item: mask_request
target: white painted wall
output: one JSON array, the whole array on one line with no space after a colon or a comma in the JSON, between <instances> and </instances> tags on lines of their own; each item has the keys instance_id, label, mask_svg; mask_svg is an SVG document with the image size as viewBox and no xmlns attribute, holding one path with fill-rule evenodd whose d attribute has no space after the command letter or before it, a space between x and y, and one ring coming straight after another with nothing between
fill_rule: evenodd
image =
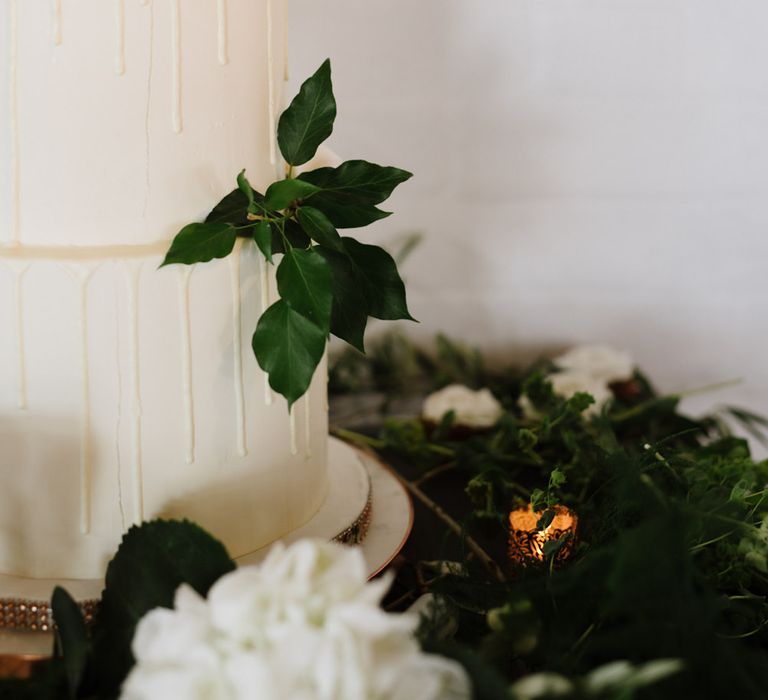
<instances>
[{"instance_id":1,"label":"white painted wall","mask_svg":"<svg viewBox=\"0 0 768 700\"><path fill-rule=\"evenodd\" d=\"M291 94L327 55L332 58L340 114L331 144L340 154L411 169L416 176L390 199L396 215L362 234L370 240L387 243L408 230L423 231L427 239L406 265L412 312L423 322L414 330L423 336L441 330L493 349L510 348L519 353L597 339L628 348L665 390L691 388L734 377L746 380L741 386L695 400L693 408L727 400L768 412L768 143L768 2L761 0L291 0Z\"/></svg>"}]
</instances>

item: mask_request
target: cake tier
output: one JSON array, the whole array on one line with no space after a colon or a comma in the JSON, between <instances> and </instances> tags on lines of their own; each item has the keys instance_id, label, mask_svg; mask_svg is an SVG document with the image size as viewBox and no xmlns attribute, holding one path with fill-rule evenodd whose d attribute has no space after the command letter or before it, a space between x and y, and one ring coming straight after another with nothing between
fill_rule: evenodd
<instances>
[{"instance_id":1,"label":"cake tier","mask_svg":"<svg viewBox=\"0 0 768 700\"><path fill-rule=\"evenodd\" d=\"M120 257L110 257L107 250L46 252L47 259L0 250L0 325L0 451L0 572L33 577L99 578L128 526L151 517L190 518L220 538L234 557L250 552L301 525L315 513L326 494L327 419L325 369L322 365L308 393L288 415L285 399L271 393L250 349L250 337L260 313L275 298L274 277L250 241L230 259L191 268L178 266L157 269L160 256L145 257L146 249L120 249Z\"/></svg>"},{"instance_id":2,"label":"cake tier","mask_svg":"<svg viewBox=\"0 0 768 700\"><path fill-rule=\"evenodd\" d=\"M234 186L234 176L244 167L256 187L271 181L280 169L273 128L281 106L285 53L285 4L283 0L76 0L0 0L0 242L42 245L124 245L168 240L182 225L200 216Z\"/></svg>"}]
</instances>

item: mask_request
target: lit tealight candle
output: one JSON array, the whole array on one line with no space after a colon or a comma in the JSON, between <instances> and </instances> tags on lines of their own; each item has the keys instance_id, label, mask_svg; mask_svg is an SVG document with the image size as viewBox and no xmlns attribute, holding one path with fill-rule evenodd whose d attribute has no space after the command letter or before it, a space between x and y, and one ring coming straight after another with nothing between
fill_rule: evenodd
<instances>
[{"instance_id":1,"label":"lit tealight candle","mask_svg":"<svg viewBox=\"0 0 768 700\"><path fill-rule=\"evenodd\" d=\"M545 545L549 542L555 543L567 538L555 553L555 562L560 563L566 560L573 550L578 520L577 515L565 506L559 505L553 506L554 516L549 524L541 530L536 527L545 511L535 512L530 504L526 507L513 510L510 514L509 556L515 562L523 564L532 560L542 561L546 558Z\"/></svg>"}]
</instances>

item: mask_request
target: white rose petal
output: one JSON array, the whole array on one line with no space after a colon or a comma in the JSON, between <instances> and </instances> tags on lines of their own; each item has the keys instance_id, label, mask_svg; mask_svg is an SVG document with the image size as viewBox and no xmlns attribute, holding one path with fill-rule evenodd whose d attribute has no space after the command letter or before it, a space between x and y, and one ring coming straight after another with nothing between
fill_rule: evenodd
<instances>
[{"instance_id":1,"label":"white rose petal","mask_svg":"<svg viewBox=\"0 0 768 700\"><path fill-rule=\"evenodd\" d=\"M490 428L496 423L503 413L502 407L487 388L476 391L462 385L454 384L446 387L430 395L425 399L422 410L422 417L428 421L439 423L445 414L452 410L455 414L455 424L478 429Z\"/></svg>"},{"instance_id":2,"label":"white rose petal","mask_svg":"<svg viewBox=\"0 0 768 700\"><path fill-rule=\"evenodd\" d=\"M563 371L551 375L546 378L551 382L555 394L564 398L569 398L580 392L589 393L596 401L586 409L586 414L596 414L600 412L605 404L614 397L606 381L585 373L574 371Z\"/></svg>"},{"instance_id":3,"label":"white rose petal","mask_svg":"<svg viewBox=\"0 0 768 700\"><path fill-rule=\"evenodd\" d=\"M590 375L596 379L609 383L628 380L633 376L635 366L632 357L626 352L604 345L583 345L572 348L565 353L554 359L554 364L560 369Z\"/></svg>"}]
</instances>

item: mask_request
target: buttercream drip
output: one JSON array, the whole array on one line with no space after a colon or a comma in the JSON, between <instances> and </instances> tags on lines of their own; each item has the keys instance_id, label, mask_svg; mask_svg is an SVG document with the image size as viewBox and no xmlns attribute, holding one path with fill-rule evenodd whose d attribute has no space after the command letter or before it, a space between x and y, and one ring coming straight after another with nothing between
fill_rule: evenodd
<instances>
[{"instance_id":1,"label":"buttercream drip","mask_svg":"<svg viewBox=\"0 0 768 700\"><path fill-rule=\"evenodd\" d=\"M134 262L124 266L126 276L129 325L130 332L129 339L129 355L131 398L132 439L131 454L131 486L133 518L134 524L139 524L144 518L143 470L142 455L142 416L140 366L139 353L139 282L141 262Z\"/></svg>"},{"instance_id":2,"label":"buttercream drip","mask_svg":"<svg viewBox=\"0 0 768 700\"><path fill-rule=\"evenodd\" d=\"M80 435L80 530L81 534L89 534L91 530L91 492L92 484L91 439L90 370L88 343L88 323L87 286L93 272L94 266L68 267L67 270L73 278L78 286L77 303L77 315L80 339L81 371L81 412Z\"/></svg>"},{"instance_id":3,"label":"buttercream drip","mask_svg":"<svg viewBox=\"0 0 768 700\"><path fill-rule=\"evenodd\" d=\"M228 63L228 38L227 15L227 0L217 0L217 31L218 59L220 64L224 65Z\"/></svg>"},{"instance_id":4,"label":"buttercream drip","mask_svg":"<svg viewBox=\"0 0 768 700\"><path fill-rule=\"evenodd\" d=\"M18 409L27 409L27 381L23 305L23 280L28 264L13 266L14 286L14 315L17 346L17 401Z\"/></svg>"},{"instance_id":5,"label":"buttercream drip","mask_svg":"<svg viewBox=\"0 0 768 700\"><path fill-rule=\"evenodd\" d=\"M182 118L182 98L181 94L182 88L181 63L182 65L181 46L181 15L180 0L171 0L171 45L173 63L172 70L172 125L174 132L181 133L183 127Z\"/></svg>"},{"instance_id":6,"label":"buttercream drip","mask_svg":"<svg viewBox=\"0 0 768 700\"><path fill-rule=\"evenodd\" d=\"M17 87L18 73L18 11L17 0L10 0L9 15L9 112L10 138L11 207L11 243L18 243L20 239L20 169L19 146L18 93Z\"/></svg>"},{"instance_id":7,"label":"buttercream drip","mask_svg":"<svg viewBox=\"0 0 768 700\"><path fill-rule=\"evenodd\" d=\"M275 100L274 71L273 26L272 9L272 0L266 0L267 50L267 60L268 106L269 151L270 157L270 164L277 165Z\"/></svg>"},{"instance_id":8,"label":"buttercream drip","mask_svg":"<svg viewBox=\"0 0 768 700\"><path fill-rule=\"evenodd\" d=\"M55 46L61 45L63 39L62 24L62 0L52 0L52 41Z\"/></svg>"},{"instance_id":9,"label":"buttercream drip","mask_svg":"<svg viewBox=\"0 0 768 700\"><path fill-rule=\"evenodd\" d=\"M195 433L192 376L191 325L189 298L189 286L192 266L182 266L179 271L179 305L181 342L182 400L185 436L184 441L185 460L189 464L194 463L195 443Z\"/></svg>"},{"instance_id":10,"label":"buttercream drip","mask_svg":"<svg viewBox=\"0 0 768 700\"><path fill-rule=\"evenodd\" d=\"M238 238L233 255L229 256L232 298L233 330L233 370L236 424L237 444L238 455L244 458L247 454L245 415L245 402L243 376L242 341L242 314L240 260L242 248L242 240Z\"/></svg>"},{"instance_id":11,"label":"buttercream drip","mask_svg":"<svg viewBox=\"0 0 768 700\"><path fill-rule=\"evenodd\" d=\"M298 453L297 435L296 414L296 405L294 404L290 410L289 422L290 440L290 451L291 455L297 455Z\"/></svg>"},{"instance_id":12,"label":"buttercream drip","mask_svg":"<svg viewBox=\"0 0 768 700\"><path fill-rule=\"evenodd\" d=\"M304 449L305 458L309 459L312 457L311 440L311 432L312 428L311 421L311 398L309 392L306 395L304 403L304 428L305 450Z\"/></svg>"},{"instance_id":13,"label":"buttercream drip","mask_svg":"<svg viewBox=\"0 0 768 700\"><path fill-rule=\"evenodd\" d=\"M115 40L116 44L115 51L115 61L114 70L117 75L123 75L125 72L125 13L124 0L115 0Z\"/></svg>"},{"instance_id":14,"label":"buttercream drip","mask_svg":"<svg viewBox=\"0 0 768 700\"><path fill-rule=\"evenodd\" d=\"M270 305L269 274L268 262L263 255L259 255L260 267L261 299L261 304L262 314ZM264 379L264 398L266 406L273 404L273 397L268 375L265 372Z\"/></svg>"}]
</instances>

